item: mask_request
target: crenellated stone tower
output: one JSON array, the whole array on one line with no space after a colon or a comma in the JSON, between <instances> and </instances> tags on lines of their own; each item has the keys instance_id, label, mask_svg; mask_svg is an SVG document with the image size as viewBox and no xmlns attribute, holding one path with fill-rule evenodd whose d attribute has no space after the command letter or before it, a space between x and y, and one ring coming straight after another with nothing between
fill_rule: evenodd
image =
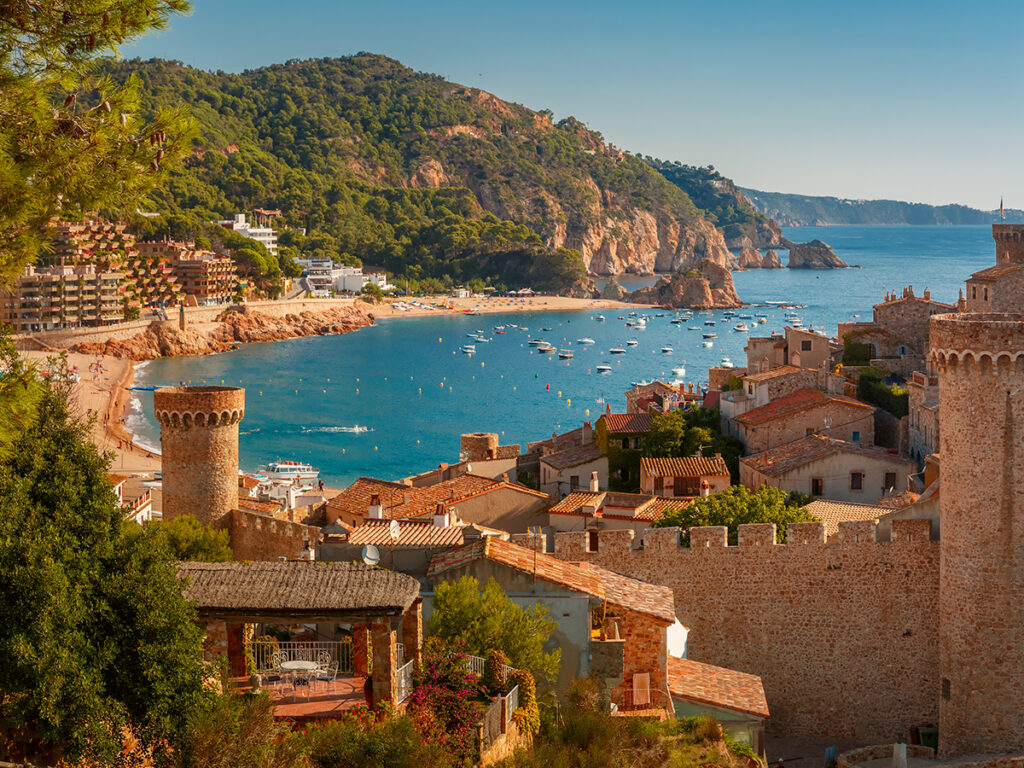
<instances>
[{"instance_id":1,"label":"crenellated stone tower","mask_svg":"<svg viewBox=\"0 0 1024 768\"><path fill-rule=\"evenodd\" d=\"M939 750L941 756L1024 752L1024 314L946 314L931 317L930 349L939 373L939 399L942 418L941 443L941 548L939 606L940 701Z\"/></svg>"},{"instance_id":2,"label":"crenellated stone tower","mask_svg":"<svg viewBox=\"0 0 1024 768\"><path fill-rule=\"evenodd\" d=\"M1014 264L1024 264L1024 225L1016 224L992 224L992 235L996 245L997 257L996 261L997 265Z\"/></svg>"},{"instance_id":3,"label":"crenellated stone tower","mask_svg":"<svg viewBox=\"0 0 1024 768\"><path fill-rule=\"evenodd\" d=\"M216 525L238 505L238 424L244 416L244 388L213 386L162 387L154 392L155 415L161 426L163 519L169 520L182 515L192 515L205 525Z\"/></svg>"}]
</instances>

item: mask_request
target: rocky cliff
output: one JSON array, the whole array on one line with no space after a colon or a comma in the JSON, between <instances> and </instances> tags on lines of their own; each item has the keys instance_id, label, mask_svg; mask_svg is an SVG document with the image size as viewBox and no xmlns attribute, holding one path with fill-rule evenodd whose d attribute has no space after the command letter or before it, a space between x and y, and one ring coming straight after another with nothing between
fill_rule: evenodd
<instances>
[{"instance_id":1,"label":"rocky cliff","mask_svg":"<svg viewBox=\"0 0 1024 768\"><path fill-rule=\"evenodd\" d=\"M809 242L800 244L792 244L789 253L788 268L793 269L799 268L822 269L846 268L850 266L837 256L828 244L820 240L816 239Z\"/></svg>"},{"instance_id":2,"label":"rocky cliff","mask_svg":"<svg viewBox=\"0 0 1024 768\"><path fill-rule=\"evenodd\" d=\"M763 257L761 267L764 269L778 269L785 268L775 250L768 250Z\"/></svg>"},{"instance_id":3,"label":"rocky cliff","mask_svg":"<svg viewBox=\"0 0 1024 768\"><path fill-rule=\"evenodd\" d=\"M727 268L709 259L703 259L690 268L672 275L661 278L654 286L636 291L626 297L628 301L639 303L654 304L674 308L703 309L733 308L744 306L736 293L732 276Z\"/></svg>"},{"instance_id":4,"label":"rocky cliff","mask_svg":"<svg viewBox=\"0 0 1024 768\"><path fill-rule=\"evenodd\" d=\"M125 340L111 340L104 343L81 343L71 350L88 354L107 355L139 361L178 355L206 354L226 351L238 343L274 341L307 336L345 333L374 324L374 317L360 305L349 307L275 317L247 308L225 312L214 329L206 333L189 326L183 332L174 321L155 321L144 331Z\"/></svg>"}]
</instances>

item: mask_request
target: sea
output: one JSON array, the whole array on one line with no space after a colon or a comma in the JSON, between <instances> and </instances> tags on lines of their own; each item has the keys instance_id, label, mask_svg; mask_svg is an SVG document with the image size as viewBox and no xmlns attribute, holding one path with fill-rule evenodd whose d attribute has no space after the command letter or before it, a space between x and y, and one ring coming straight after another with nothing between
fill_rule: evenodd
<instances>
[{"instance_id":1,"label":"sea","mask_svg":"<svg viewBox=\"0 0 1024 768\"><path fill-rule=\"evenodd\" d=\"M460 434L481 431L499 433L502 444L523 444L594 421L609 403L614 411L624 411L624 393L634 382L656 379L706 383L708 368L727 358L742 366L747 333L733 330L742 321L758 336L783 329L787 321L779 302L805 305L796 312L804 324L834 335L839 322L868 320L885 293L912 285L918 295L929 289L934 300L954 302L968 275L995 262L990 226L784 227L784 235L797 243L819 238L855 269L833 270L755 270L733 273L739 298L752 305L728 319L722 311L694 312L688 322L673 325L671 319L691 313L640 309L649 318L645 330L627 326L628 309L389 318L353 333L247 345L220 355L163 358L138 365L136 385L223 384L246 388L246 413L240 427L240 466L249 472L274 459L313 463L328 487L343 487L362 475L395 480L459 460ZM151 392L135 390L127 423L144 446L160 446ZM527 341L540 338L574 354L568 361L538 352ZM653 283L654 277L627 276L619 280L629 290ZM702 346L704 332L717 333L710 347ZM468 335L478 330L490 341L474 342ZM460 351L465 343L477 346L473 355ZM609 354L613 346L627 349L625 354ZM608 374L596 370L602 363L612 366ZM756 315L766 315L766 324L756 325ZM588 336L594 344L577 343Z\"/></svg>"}]
</instances>

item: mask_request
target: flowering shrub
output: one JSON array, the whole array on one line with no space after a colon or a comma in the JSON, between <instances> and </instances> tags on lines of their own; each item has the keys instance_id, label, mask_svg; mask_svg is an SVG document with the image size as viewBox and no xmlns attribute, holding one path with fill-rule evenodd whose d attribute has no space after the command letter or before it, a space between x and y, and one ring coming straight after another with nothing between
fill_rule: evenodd
<instances>
[{"instance_id":1,"label":"flowering shrub","mask_svg":"<svg viewBox=\"0 0 1024 768\"><path fill-rule=\"evenodd\" d=\"M441 745L461 763L472 760L475 750L475 726L483 709L480 700L482 690L478 677L466 668L467 656L460 641L448 645L438 638L430 638L424 643L421 667L414 674L415 688L410 696L408 710L415 722L418 730L428 741Z\"/></svg>"},{"instance_id":2,"label":"flowering shrub","mask_svg":"<svg viewBox=\"0 0 1024 768\"><path fill-rule=\"evenodd\" d=\"M521 730L535 734L540 731L540 712L536 692L536 681L528 669L516 669L509 674L509 686L519 685L518 697L519 707L513 715L513 720Z\"/></svg>"},{"instance_id":3,"label":"flowering shrub","mask_svg":"<svg viewBox=\"0 0 1024 768\"><path fill-rule=\"evenodd\" d=\"M501 649L493 649L487 654L484 676L484 684L490 695L504 695L510 687L506 678L505 667L509 665L508 657Z\"/></svg>"}]
</instances>

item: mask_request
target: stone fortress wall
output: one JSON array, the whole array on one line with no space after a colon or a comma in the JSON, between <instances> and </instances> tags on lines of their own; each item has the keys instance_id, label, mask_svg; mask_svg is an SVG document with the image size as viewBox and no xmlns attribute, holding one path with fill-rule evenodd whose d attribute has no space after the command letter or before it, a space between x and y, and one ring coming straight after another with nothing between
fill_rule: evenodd
<instances>
[{"instance_id":1,"label":"stone fortress wall","mask_svg":"<svg viewBox=\"0 0 1024 768\"><path fill-rule=\"evenodd\" d=\"M217 526L238 504L238 424L244 416L245 402L243 388L218 386L163 387L154 392L154 412L161 429L163 519L170 520L181 515L193 515L206 526Z\"/></svg>"},{"instance_id":2,"label":"stone fortress wall","mask_svg":"<svg viewBox=\"0 0 1024 768\"><path fill-rule=\"evenodd\" d=\"M568 561L584 561L673 589L677 617L689 629L688 658L761 675L771 711L770 727L787 735L889 741L914 726L938 721L939 649L937 620L940 542L931 540L928 519L893 522L890 542L877 541L875 522L840 523L837 542L827 544L822 523L791 524L787 544L776 546L774 525L740 525L739 546L727 546L725 527L691 528L691 547L680 547L678 528L646 529L640 549L631 530L601 530L592 539L588 532L556 533L553 555ZM529 536L515 538L528 546Z\"/></svg>"}]
</instances>

